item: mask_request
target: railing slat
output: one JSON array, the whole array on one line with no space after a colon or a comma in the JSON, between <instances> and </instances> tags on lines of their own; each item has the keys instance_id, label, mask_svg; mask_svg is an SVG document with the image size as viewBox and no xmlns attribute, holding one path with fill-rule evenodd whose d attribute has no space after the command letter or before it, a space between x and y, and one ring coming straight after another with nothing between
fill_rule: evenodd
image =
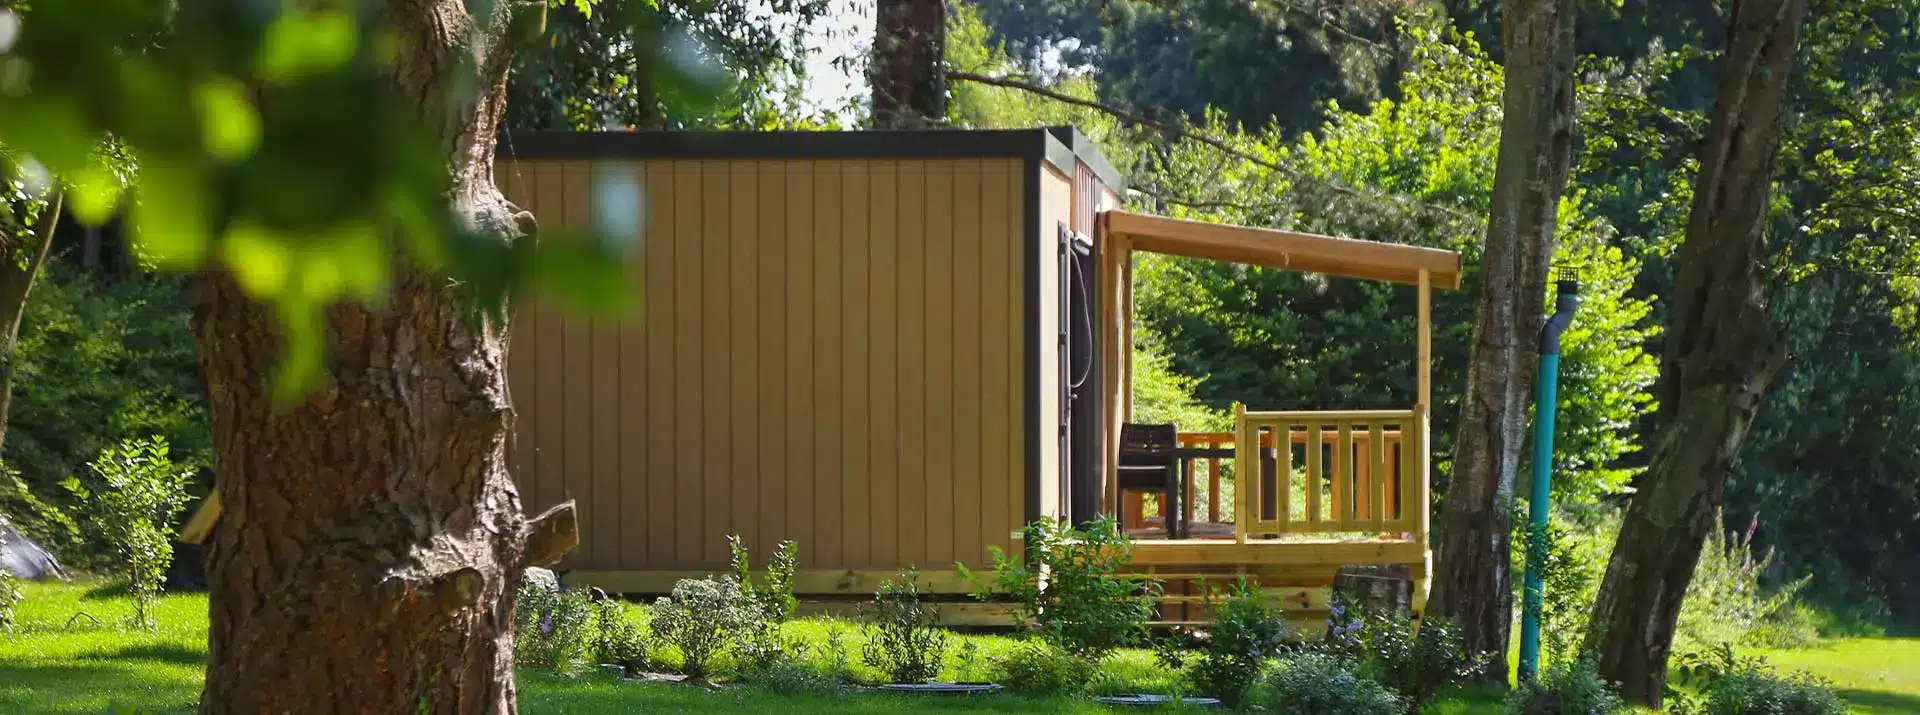
<instances>
[{"instance_id":1,"label":"railing slat","mask_svg":"<svg viewBox=\"0 0 1920 715\"><path fill-rule=\"evenodd\" d=\"M1317 525L1321 520L1321 483L1325 477L1322 468L1322 459L1323 441L1321 424L1315 418L1307 421L1305 466L1306 474L1306 521Z\"/></svg>"},{"instance_id":2,"label":"railing slat","mask_svg":"<svg viewBox=\"0 0 1920 715\"><path fill-rule=\"evenodd\" d=\"M1385 519L1385 484L1390 476L1386 459L1386 441L1384 425L1378 421L1370 425L1369 438L1369 453L1367 461L1370 465L1369 471L1373 476L1368 485L1367 501L1370 530L1379 531L1379 526Z\"/></svg>"},{"instance_id":3,"label":"railing slat","mask_svg":"<svg viewBox=\"0 0 1920 715\"><path fill-rule=\"evenodd\" d=\"M1334 471L1334 499L1338 516L1338 530L1349 531L1354 528L1356 505L1360 496L1354 482L1354 442L1353 438L1354 424L1351 420L1341 420L1336 423L1337 437Z\"/></svg>"},{"instance_id":4,"label":"railing slat","mask_svg":"<svg viewBox=\"0 0 1920 715\"><path fill-rule=\"evenodd\" d=\"M1292 522L1292 504L1291 499L1293 479L1292 442L1292 426L1286 423L1278 423L1275 428L1275 443L1276 455L1275 464L1276 474L1275 483L1278 494L1277 500L1276 519L1283 527Z\"/></svg>"},{"instance_id":5,"label":"railing slat","mask_svg":"<svg viewBox=\"0 0 1920 715\"><path fill-rule=\"evenodd\" d=\"M1210 487L1209 516L1212 521L1219 522L1219 502L1217 494L1219 490L1220 459L1216 458L1208 458L1208 470ZM1222 443L1216 442L1209 443L1209 448L1216 448Z\"/></svg>"}]
</instances>

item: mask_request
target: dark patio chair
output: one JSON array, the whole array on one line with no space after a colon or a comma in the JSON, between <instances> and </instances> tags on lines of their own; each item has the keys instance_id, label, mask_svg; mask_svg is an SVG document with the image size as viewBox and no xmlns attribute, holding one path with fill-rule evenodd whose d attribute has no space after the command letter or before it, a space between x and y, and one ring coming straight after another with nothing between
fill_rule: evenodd
<instances>
[{"instance_id":1,"label":"dark patio chair","mask_svg":"<svg viewBox=\"0 0 1920 715\"><path fill-rule=\"evenodd\" d=\"M1118 460L1118 487L1122 496L1129 491L1152 491L1161 494L1160 508L1169 538L1184 538L1188 533L1182 519L1181 498L1182 486L1179 479L1179 461L1176 456L1177 428L1174 424L1152 425L1128 423L1122 426Z\"/></svg>"}]
</instances>

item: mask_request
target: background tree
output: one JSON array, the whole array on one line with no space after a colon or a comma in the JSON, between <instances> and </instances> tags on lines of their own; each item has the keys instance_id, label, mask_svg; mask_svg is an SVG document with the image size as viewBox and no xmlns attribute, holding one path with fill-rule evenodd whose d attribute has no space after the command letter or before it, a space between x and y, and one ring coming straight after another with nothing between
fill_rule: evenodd
<instances>
[{"instance_id":1,"label":"background tree","mask_svg":"<svg viewBox=\"0 0 1920 715\"><path fill-rule=\"evenodd\" d=\"M1454 435L1453 468L1438 526L1437 561L1430 608L1435 615L1456 619L1462 625L1469 651L1497 654L1484 676L1503 684L1513 602L1510 575L1511 498L1524 447L1538 332L1544 320L1544 297L1562 196L1570 171L1574 121L1574 4L1572 0L1506 0L1502 5L1504 61L1500 145L1474 315L1472 346L1467 366L1467 385Z\"/></svg>"},{"instance_id":2,"label":"background tree","mask_svg":"<svg viewBox=\"0 0 1920 715\"><path fill-rule=\"evenodd\" d=\"M1113 0L1109 2L982 0L980 10L996 42L1002 42L1025 74L1041 78L1085 68L1096 81L1099 100L1163 119L1181 118L1199 123L1212 108L1249 127L1276 125L1290 135L1313 129L1336 108L1364 111L1371 101L1395 94L1400 64L1408 48L1399 43L1395 21L1438 5L1428 0L1369 0L1332 3L1291 0Z\"/></svg>"},{"instance_id":3,"label":"background tree","mask_svg":"<svg viewBox=\"0 0 1920 715\"><path fill-rule=\"evenodd\" d=\"M1661 704L1675 624L1707 530L1713 528L1727 478L1769 384L1788 356L1774 333L1765 296L1766 220L1786 109L1786 97L1805 8L1804 0L1748 0L1732 7L1720 94L1704 146L1685 241L1680 248L1669 338L1662 363L1662 403L1671 413L1653 451L1652 462L1630 504L1595 606L1587 643L1598 653L1600 674L1620 684L1628 700L1656 707Z\"/></svg>"},{"instance_id":4,"label":"background tree","mask_svg":"<svg viewBox=\"0 0 1920 715\"><path fill-rule=\"evenodd\" d=\"M210 0L181 7L135 0L88 0L35 6L8 50L12 84L0 96L0 139L81 190L67 196L81 215L103 216L118 198L86 156L109 131L139 160L140 182L129 217L142 253L161 269L201 272L196 326L209 399L219 496L227 507L209 546L212 636L202 712L347 711L513 712L512 596L523 565L556 560L574 541L570 504L535 520L522 514L503 460L512 414L505 390L503 296L537 283L580 306L619 304L619 264L606 244L549 233L534 251L531 217L505 202L491 180L495 137L500 131L513 38L533 34L533 5L432 0L393 0L376 8L259 8L250 3ZM130 39L164 31L169 41L147 55L125 51ZM633 236L639 227L601 216L607 234Z\"/></svg>"},{"instance_id":5,"label":"background tree","mask_svg":"<svg viewBox=\"0 0 1920 715\"><path fill-rule=\"evenodd\" d=\"M62 194L43 177L27 177L27 170L0 146L0 446L4 443L17 366L15 350L29 292L41 271L62 209Z\"/></svg>"},{"instance_id":6,"label":"background tree","mask_svg":"<svg viewBox=\"0 0 1920 715\"><path fill-rule=\"evenodd\" d=\"M650 0L547 0L546 35L518 49L508 85L507 125L514 130L695 129L755 129L785 125L802 113L796 105L804 84L806 38L830 9L830 0L781 0L769 4L742 0L672 0L663 3ZM706 71L690 76L662 64L662 54L667 62L699 68L723 66L736 81L723 83ZM658 6L646 23L631 23L634 10Z\"/></svg>"},{"instance_id":7,"label":"background tree","mask_svg":"<svg viewBox=\"0 0 1920 715\"><path fill-rule=\"evenodd\" d=\"M880 0L877 7L875 29L869 76L872 88L871 117L875 128L902 128L943 123L947 115L947 82L944 64L947 26L946 0Z\"/></svg>"}]
</instances>

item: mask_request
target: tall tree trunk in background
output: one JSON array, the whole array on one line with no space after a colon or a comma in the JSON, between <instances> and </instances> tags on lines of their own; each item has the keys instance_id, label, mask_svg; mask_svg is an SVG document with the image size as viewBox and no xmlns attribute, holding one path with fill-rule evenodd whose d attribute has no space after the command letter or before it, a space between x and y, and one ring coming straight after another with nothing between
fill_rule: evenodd
<instances>
[{"instance_id":1,"label":"tall tree trunk in background","mask_svg":"<svg viewBox=\"0 0 1920 715\"><path fill-rule=\"evenodd\" d=\"M377 310L341 306L327 311L330 351L321 384L301 404L275 408L269 384L279 357L274 316L223 274L202 275L195 324L208 396L222 515L208 542L211 633L201 713L514 713L513 598L525 565L549 563L574 542L571 505L529 521L507 473L504 453L513 420L507 393L505 326L481 316L447 279L402 266L387 305ZM393 70L396 89L436 128L452 172L449 196L456 214L508 241L532 227L495 188L492 169L511 49L506 31L511 2L488 4L490 15L474 15L465 0L387 0L387 21L398 40Z\"/></svg>"},{"instance_id":2,"label":"tall tree trunk in background","mask_svg":"<svg viewBox=\"0 0 1920 715\"><path fill-rule=\"evenodd\" d=\"M1537 333L1544 322L1547 277L1553 251L1558 205L1569 176L1574 115L1574 0L1508 0L1501 5L1504 60L1503 122L1490 215L1483 251L1467 388L1456 432L1453 469L1441 519L1430 614L1455 620L1463 627L1469 648L1499 654L1482 677L1503 683L1512 612L1509 568L1510 500L1525 439Z\"/></svg>"},{"instance_id":3,"label":"tall tree trunk in background","mask_svg":"<svg viewBox=\"0 0 1920 715\"><path fill-rule=\"evenodd\" d=\"M63 195L56 190L46 203L32 234L4 237L4 245L0 245L0 444L4 444L15 374L15 351L20 327L31 288L43 266L63 205Z\"/></svg>"},{"instance_id":4,"label":"tall tree trunk in background","mask_svg":"<svg viewBox=\"0 0 1920 715\"><path fill-rule=\"evenodd\" d=\"M1705 142L1684 242L1679 250L1660 394L1666 428L1655 445L1648 470L1639 479L1593 610L1587 644L1598 652L1600 674L1619 683L1630 701L1657 707L1661 705L1671 645L1681 606L1708 530L1712 529L1730 470L1773 377L1788 359L1770 326L1762 263L1767 255L1764 228L1784 118L1784 100L1805 10L1805 0L1741 0L1733 4L1719 95Z\"/></svg>"},{"instance_id":5,"label":"tall tree trunk in background","mask_svg":"<svg viewBox=\"0 0 1920 715\"><path fill-rule=\"evenodd\" d=\"M945 122L947 85L944 69L945 0L879 0L876 13L876 27L870 72L873 126L877 128L908 128L935 125Z\"/></svg>"}]
</instances>

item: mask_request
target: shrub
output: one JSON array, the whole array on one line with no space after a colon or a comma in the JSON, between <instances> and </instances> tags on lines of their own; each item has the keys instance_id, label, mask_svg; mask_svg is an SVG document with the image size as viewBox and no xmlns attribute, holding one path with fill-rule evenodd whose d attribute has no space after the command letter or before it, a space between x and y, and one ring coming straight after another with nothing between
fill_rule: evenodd
<instances>
[{"instance_id":1,"label":"shrub","mask_svg":"<svg viewBox=\"0 0 1920 715\"><path fill-rule=\"evenodd\" d=\"M985 584L962 564L955 565L974 584L976 597L986 600L999 592L1020 601L1022 622L1057 647L1081 659L1097 662L1114 649L1140 642L1146 636L1146 623L1152 616L1157 587L1125 572L1131 563L1131 542L1111 518L1103 516L1084 529L1070 529L1064 520L1040 520L1024 528L1027 559L1013 558L997 547L991 549L996 571L993 584Z\"/></svg>"},{"instance_id":2,"label":"shrub","mask_svg":"<svg viewBox=\"0 0 1920 715\"><path fill-rule=\"evenodd\" d=\"M757 611L748 603L737 581L730 575L715 579L683 579L675 583L670 596L658 598L652 607L650 629L655 637L673 646L683 657L682 672L692 678L703 679L710 674L714 657L719 654L745 630L754 627L758 621Z\"/></svg>"},{"instance_id":3,"label":"shrub","mask_svg":"<svg viewBox=\"0 0 1920 715\"><path fill-rule=\"evenodd\" d=\"M91 465L99 489L93 491L71 477L62 484L90 505L96 524L115 553L135 601L134 623L145 628L153 626L150 611L161 591L162 579L171 560L175 520L187 502L186 488L193 470L176 467L168 455L168 445L163 437L129 440L104 451Z\"/></svg>"},{"instance_id":4,"label":"shrub","mask_svg":"<svg viewBox=\"0 0 1920 715\"><path fill-rule=\"evenodd\" d=\"M1465 681L1483 668L1489 660L1486 654L1467 653L1459 627L1448 621L1434 618L1420 623L1405 615L1371 612L1336 593L1326 639L1320 650L1351 665L1360 674L1382 684L1398 694L1409 712L1416 712L1442 685Z\"/></svg>"},{"instance_id":5,"label":"shrub","mask_svg":"<svg viewBox=\"0 0 1920 715\"><path fill-rule=\"evenodd\" d=\"M753 672L751 679L754 684L769 691L786 695L811 695L818 696L843 694L844 690L843 681L829 672L823 672L797 659L781 658Z\"/></svg>"},{"instance_id":6,"label":"shrub","mask_svg":"<svg viewBox=\"0 0 1920 715\"><path fill-rule=\"evenodd\" d=\"M1087 690L1098 669L1097 663L1075 656L1051 644L1042 642L1022 644L992 660L990 669L994 680L1015 693L1042 696L1081 693Z\"/></svg>"},{"instance_id":7,"label":"shrub","mask_svg":"<svg viewBox=\"0 0 1920 715\"><path fill-rule=\"evenodd\" d=\"M593 665L592 660L598 654L595 634L595 606L582 591L553 588L530 579L523 579L518 592L515 611L516 638L515 651L517 665L524 667L546 669L568 675L577 675Z\"/></svg>"},{"instance_id":8,"label":"shrub","mask_svg":"<svg viewBox=\"0 0 1920 715\"><path fill-rule=\"evenodd\" d=\"M791 540L780 542L767 569L763 585L752 580L748 550L737 536L728 536L735 582L739 584L744 607L750 619L736 632L736 658L743 673L750 673L789 658L798 646L783 639L780 633L781 626L792 616L797 606L793 582L797 564L797 544Z\"/></svg>"},{"instance_id":9,"label":"shrub","mask_svg":"<svg viewBox=\"0 0 1920 715\"><path fill-rule=\"evenodd\" d=\"M593 622L595 659L598 663L620 665L631 671L646 670L651 663L650 651L646 633L621 601L613 598L602 598L594 604L594 617Z\"/></svg>"},{"instance_id":10,"label":"shrub","mask_svg":"<svg viewBox=\"0 0 1920 715\"><path fill-rule=\"evenodd\" d=\"M1626 712L1626 706L1612 686L1598 675L1592 662L1586 658L1556 662L1545 669L1537 679L1524 682L1508 695L1504 705L1506 715L1612 715Z\"/></svg>"},{"instance_id":11,"label":"shrub","mask_svg":"<svg viewBox=\"0 0 1920 715\"><path fill-rule=\"evenodd\" d=\"M873 605L874 617L867 627L868 639L863 655L865 663L880 670L893 683L919 683L929 681L939 674L945 655L947 633L937 626L937 608L921 602L917 584L917 567L910 565L898 577L883 584L876 595Z\"/></svg>"},{"instance_id":12,"label":"shrub","mask_svg":"<svg viewBox=\"0 0 1920 715\"><path fill-rule=\"evenodd\" d=\"M1760 522L1756 514L1744 534L1710 531L1684 599L1676 634L1678 644L1691 648L1712 648L1723 644L1765 647L1796 647L1817 641L1818 633L1810 623L1790 619L1798 594L1812 577L1803 577L1773 589L1763 588L1761 577L1773 564L1774 554L1770 549L1756 560L1752 553L1752 540ZM1713 524L1723 524L1717 511Z\"/></svg>"},{"instance_id":13,"label":"shrub","mask_svg":"<svg viewBox=\"0 0 1920 715\"><path fill-rule=\"evenodd\" d=\"M1802 672L1780 677L1763 659L1755 657L1737 657L1731 646L1724 644L1707 652L1690 652L1677 659L1678 682L1696 686L1701 696L1693 698L1680 698L1670 711L1693 715L1845 715L1847 708L1827 682Z\"/></svg>"},{"instance_id":14,"label":"shrub","mask_svg":"<svg viewBox=\"0 0 1920 715\"><path fill-rule=\"evenodd\" d=\"M1277 715L1376 715L1406 711L1406 707L1394 693L1379 683L1356 674L1337 658L1319 653L1303 653L1283 661L1269 679L1267 709Z\"/></svg>"},{"instance_id":15,"label":"shrub","mask_svg":"<svg viewBox=\"0 0 1920 715\"><path fill-rule=\"evenodd\" d=\"M1164 640L1156 650L1159 660L1170 667L1185 670L1195 689L1202 694L1217 698L1230 707L1238 708L1244 705L1250 689L1258 679L1267 660L1277 655L1284 646L1289 630L1282 610L1269 604L1263 594L1242 576L1225 601L1215 604L1213 594L1209 594L1209 605L1213 607L1215 620L1196 658L1175 639Z\"/></svg>"},{"instance_id":16,"label":"shrub","mask_svg":"<svg viewBox=\"0 0 1920 715\"><path fill-rule=\"evenodd\" d=\"M846 632L839 628L829 628L827 639L822 647L823 659L825 663L824 672L838 682L853 682L856 678L851 659L850 650L846 642Z\"/></svg>"},{"instance_id":17,"label":"shrub","mask_svg":"<svg viewBox=\"0 0 1920 715\"><path fill-rule=\"evenodd\" d=\"M24 597L12 572L4 567L0 567L0 629L9 629L15 624L15 607L22 601Z\"/></svg>"}]
</instances>

